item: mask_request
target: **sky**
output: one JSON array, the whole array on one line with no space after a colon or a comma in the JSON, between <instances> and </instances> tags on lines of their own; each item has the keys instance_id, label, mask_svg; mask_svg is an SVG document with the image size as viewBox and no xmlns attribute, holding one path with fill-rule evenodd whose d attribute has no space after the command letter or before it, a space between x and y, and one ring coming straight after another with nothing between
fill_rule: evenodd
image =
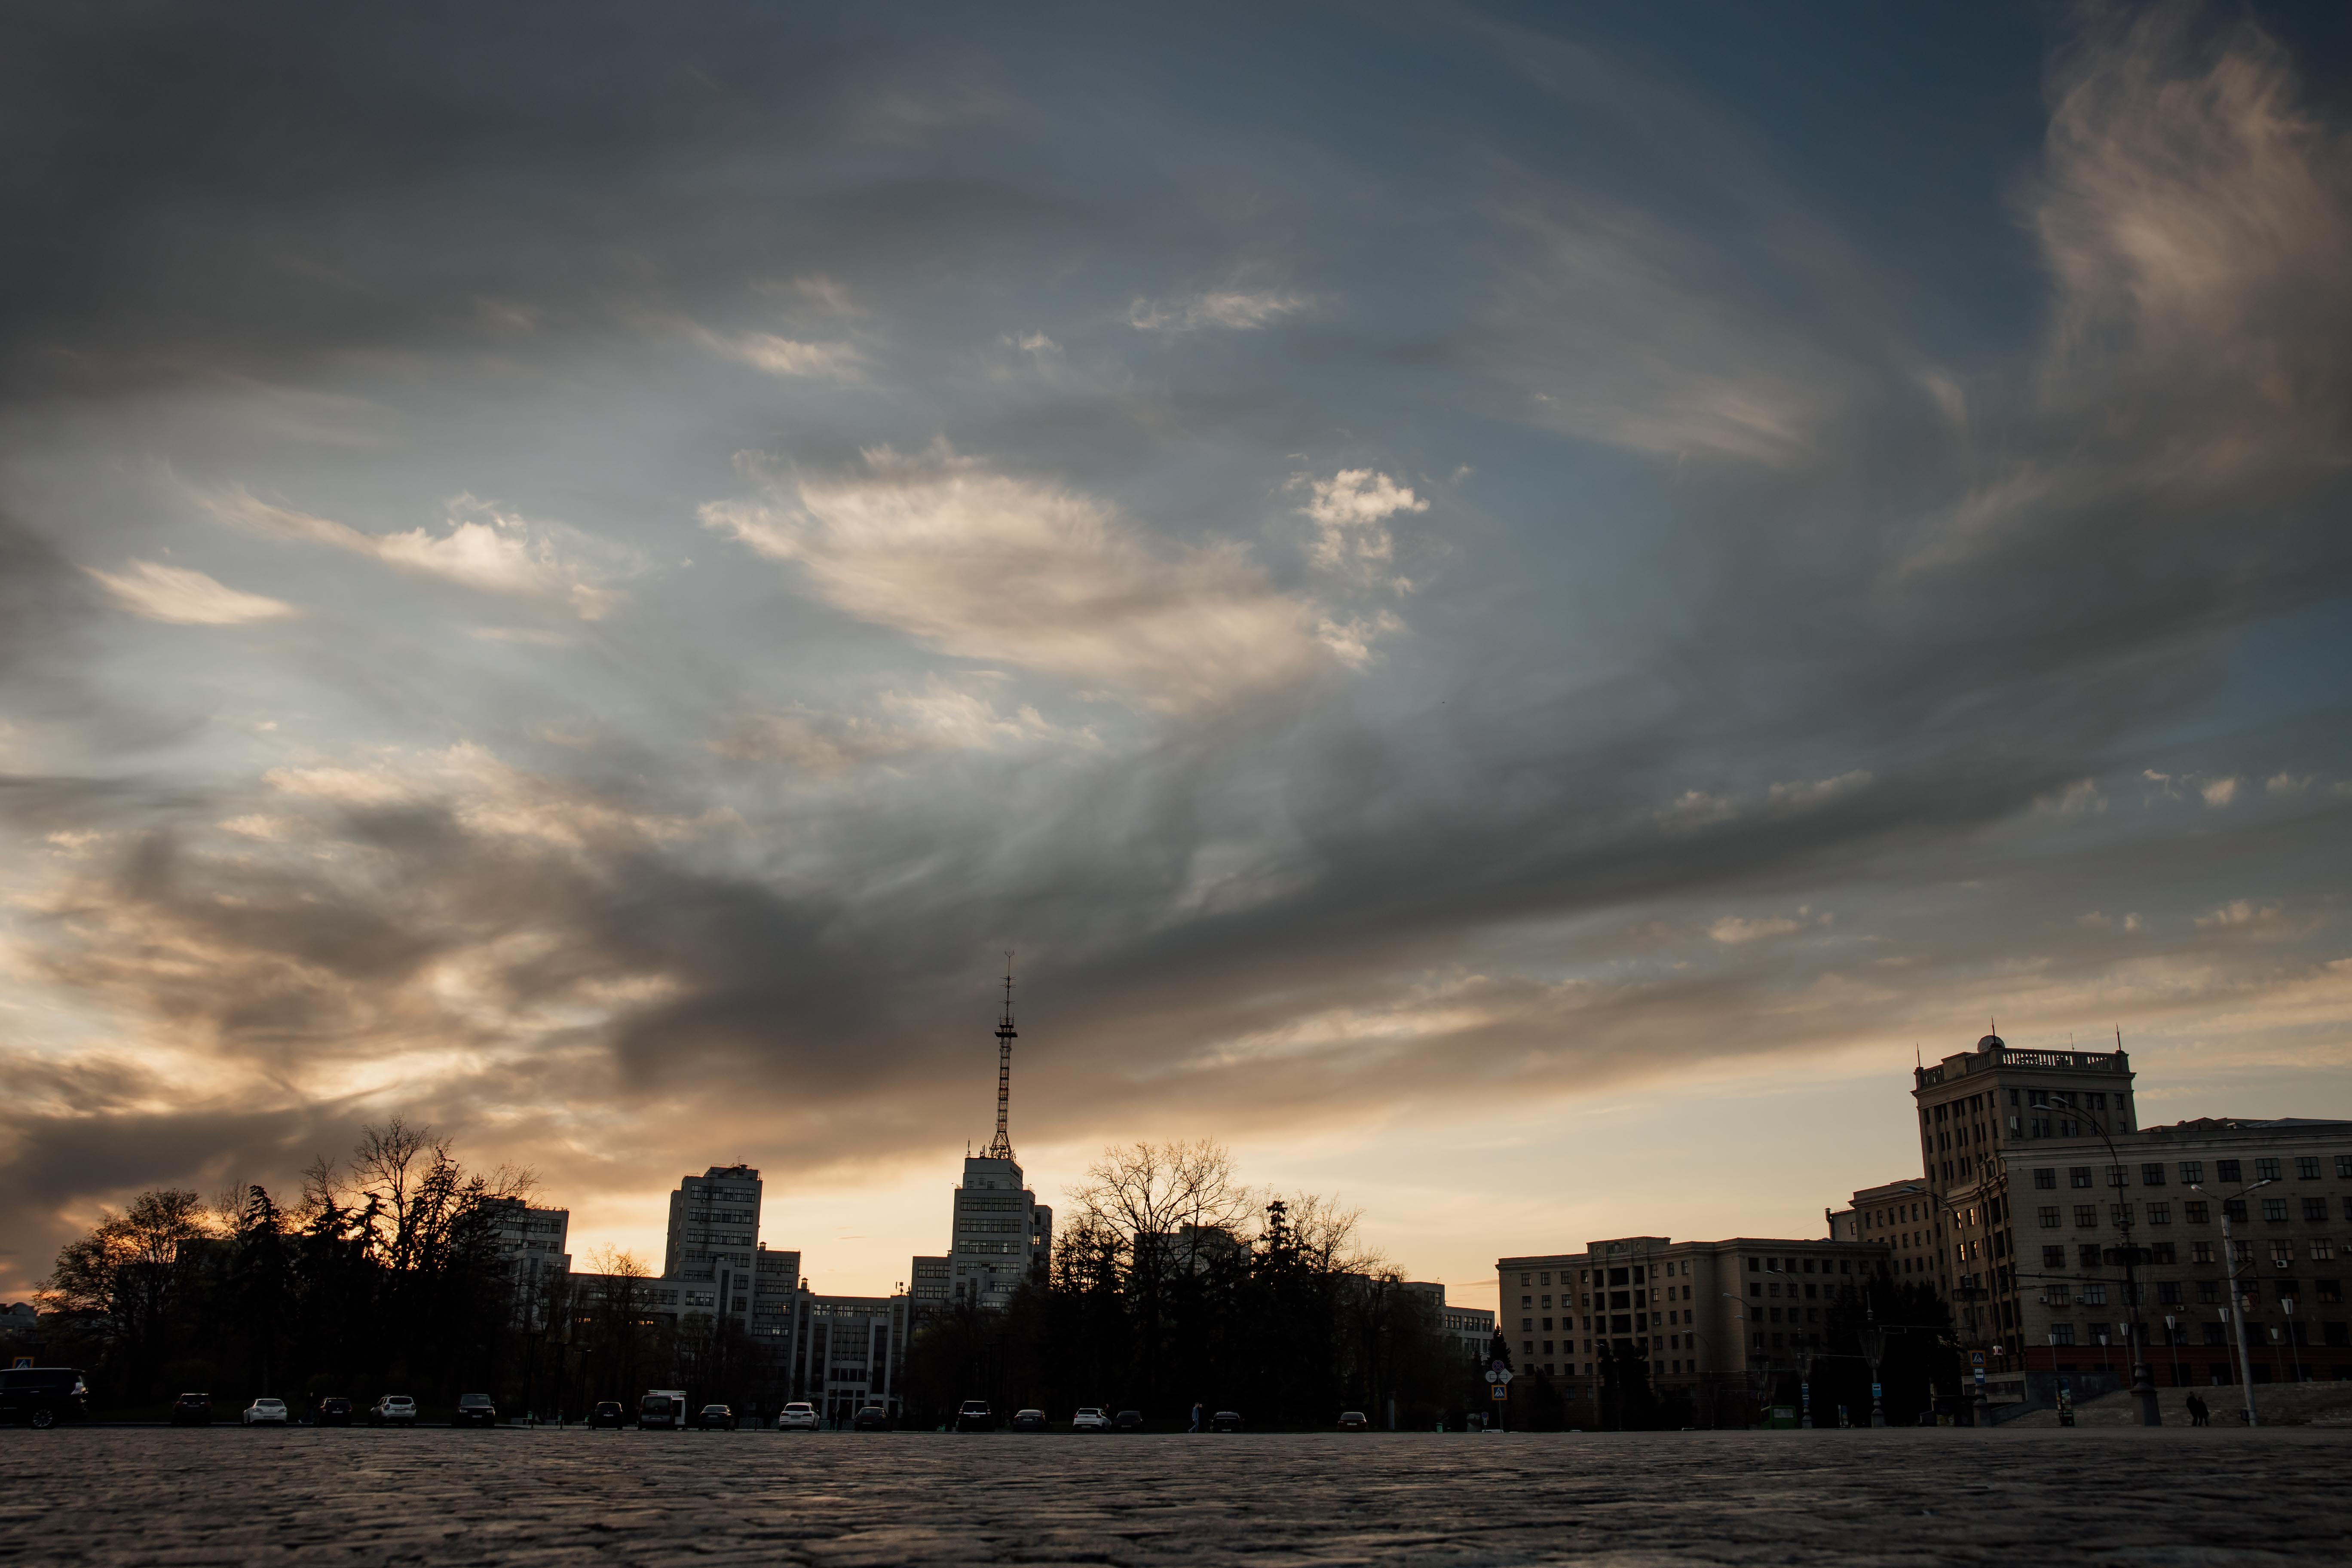
<instances>
[{"instance_id":1,"label":"sky","mask_svg":"<svg viewBox=\"0 0 2352 1568\"><path fill-rule=\"evenodd\" d=\"M281 1185L391 1114L448 1134L469 1163L530 1166L582 1258L616 1247L658 1265L667 1194L682 1173L743 1160L764 1173L764 1235L825 1291L884 1292L944 1242L958 1159L991 1134L998 977L1017 954L1013 1139L1043 1200L1059 1204L1107 1143L1213 1137L1253 1184L1333 1196L1399 1268L1491 1305L1494 1258L1622 1235L1810 1237L1852 1189L1913 1173L1907 1072L1979 1037L2131 1050L2145 1118L2352 1114L2352 26L2335 6L194 6L0 7L0 1298L29 1292L66 1237L148 1186Z\"/></svg>"}]
</instances>

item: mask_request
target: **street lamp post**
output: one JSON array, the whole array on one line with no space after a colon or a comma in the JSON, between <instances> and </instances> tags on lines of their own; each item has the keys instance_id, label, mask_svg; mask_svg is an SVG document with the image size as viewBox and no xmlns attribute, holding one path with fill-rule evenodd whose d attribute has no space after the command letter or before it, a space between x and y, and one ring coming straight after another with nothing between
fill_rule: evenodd
<instances>
[{"instance_id":1,"label":"street lamp post","mask_svg":"<svg viewBox=\"0 0 2352 1568\"><path fill-rule=\"evenodd\" d=\"M2175 1371L2175 1387L2182 1386L2176 1315L2168 1313L2164 1319L2167 1329L2168 1341Z\"/></svg>"},{"instance_id":2,"label":"street lamp post","mask_svg":"<svg viewBox=\"0 0 2352 1568\"><path fill-rule=\"evenodd\" d=\"M1885 1344L1885 1331L1875 1324L1874 1308L1869 1311L1862 1339L1863 1349L1871 1369L1871 1392L1872 1395L1870 1426L1874 1428L1883 1428L1886 1425L1883 1406L1881 1375L1881 1360Z\"/></svg>"},{"instance_id":3,"label":"street lamp post","mask_svg":"<svg viewBox=\"0 0 2352 1568\"><path fill-rule=\"evenodd\" d=\"M2238 1264L2230 1227L2229 1203L2271 1184L2269 1178L2249 1184L2222 1201L2221 1226L2231 1302L2228 1315L2233 1325L2233 1335L2237 1350L2246 1423L2250 1427L2259 1425L2252 1389L2250 1361L2244 1328L2243 1300L2238 1289ZM2200 1184L2191 1184L2190 1189L2209 1197Z\"/></svg>"},{"instance_id":4,"label":"street lamp post","mask_svg":"<svg viewBox=\"0 0 2352 1568\"><path fill-rule=\"evenodd\" d=\"M2140 1425L2153 1426L2162 1423L2151 1370L2141 1352L2144 1337L2139 1331L2139 1303L2136 1272L2137 1250L2132 1242L2131 1206L2127 1200L2111 1199L2120 1240L2116 1252L2125 1270L2126 1340L2130 1366L2132 1396L2138 1408ZM2126 1168L2103 1122L2078 1108L2055 1106L2046 1100L2036 1100L2031 1109L2048 1111L2063 1110L2071 1117L2090 1124L2109 1153L2110 1190L2122 1192L2121 1175Z\"/></svg>"}]
</instances>

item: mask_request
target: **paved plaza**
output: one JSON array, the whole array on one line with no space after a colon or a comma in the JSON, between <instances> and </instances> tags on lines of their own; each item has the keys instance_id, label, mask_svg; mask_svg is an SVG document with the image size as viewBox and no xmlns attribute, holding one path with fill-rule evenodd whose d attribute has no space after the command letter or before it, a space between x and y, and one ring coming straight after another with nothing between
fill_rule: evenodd
<instances>
[{"instance_id":1,"label":"paved plaza","mask_svg":"<svg viewBox=\"0 0 2352 1568\"><path fill-rule=\"evenodd\" d=\"M677 1564L1549 1563L2307 1564L2352 1561L2345 1486L2352 1431L2211 1429L1491 1436L1381 1435L1093 1437L326 1430L86 1428L0 1434L0 1563L32 1564Z\"/></svg>"}]
</instances>

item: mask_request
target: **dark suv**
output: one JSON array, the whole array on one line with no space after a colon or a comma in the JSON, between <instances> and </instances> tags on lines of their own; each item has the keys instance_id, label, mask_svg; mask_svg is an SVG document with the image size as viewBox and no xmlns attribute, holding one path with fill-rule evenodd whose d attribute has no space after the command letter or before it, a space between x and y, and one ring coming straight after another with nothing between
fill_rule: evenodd
<instances>
[{"instance_id":1,"label":"dark suv","mask_svg":"<svg viewBox=\"0 0 2352 1568\"><path fill-rule=\"evenodd\" d=\"M452 1418L452 1426L495 1426L497 1419L496 1406L489 1395L470 1392L460 1396Z\"/></svg>"},{"instance_id":2,"label":"dark suv","mask_svg":"<svg viewBox=\"0 0 2352 1568\"><path fill-rule=\"evenodd\" d=\"M955 1420L955 1429L959 1432L973 1432L992 1431L996 1425L992 1406L984 1400L966 1400L961 1405Z\"/></svg>"},{"instance_id":3,"label":"dark suv","mask_svg":"<svg viewBox=\"0 0 2352 1568\"><path fill-rule=\"evenodd\" d=\"M80 1369L35 1367L0 1371L0 1421L23 1422L43 1430L63 1420L79 1420L87 1417L88 1388Z\"/></svg>"},{"instance_id":4,"label":"dark suv","mask_svg":"<svg viewBox=\"0 0 2352 1568\"><path fill-rule=\"evenodd\" d=\"M622 1429L625 1423L625 1415L620 1402L606 1400L596 1403L589 1417L589 1426L593 1428Z\"/></svg>"},{"instance_id":5,"label":"dark suv","mask_svg":"<svg viewBox=\"0 0 2352 1568\"><path fill-rule=\"evenodd\" d=\"M347 1426L353 1425L355 1407L352 1400L346 1396L325 1396L320 1399L314 1412L313 1424L321 1427L333 1426Z\"/></svg>"},{"instance_id":6,"label":"dark suv","mask_svg":"<svg viewBox=\"0 0 2352 1568\"><path fill-rule=\"evenodd\" d=\"M205 1392L183 1393L174 1402L168 1415L172 1426L209 1425L213 1417L213 1405L211 1395Z\"/></svg>"}]
</instances>

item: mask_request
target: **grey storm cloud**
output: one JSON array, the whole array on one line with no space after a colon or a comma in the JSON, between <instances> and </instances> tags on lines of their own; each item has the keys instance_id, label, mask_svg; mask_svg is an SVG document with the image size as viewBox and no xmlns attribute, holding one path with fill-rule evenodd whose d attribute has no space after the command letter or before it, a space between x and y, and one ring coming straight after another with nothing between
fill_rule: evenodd
<instances>
[{"instance_id":1,"label":"grey storm cloud","mask_svg":"<svg viewBox=\"0 0 2352 1568\"><path fill-rule=\"evenodd\" d=\"M1851 214L1799 196L1695 86L1644 79L1589 47L1424 16L1273 28L1264 47L1315 85L1304 106L1252 77L1235 125L1205 113L1139 38L1097 23L983 37L883 10L810 22L731 9L340 13L155 7L13 14L0 110L13 212L0 349L0 805L15 832L1 960L30 1005L0 1016L5 1267L27 1280L74 1218L142 1184L287 1174L389 1108L590 1190L663 1183L722 1143L782 1173L938 1152L971 1121L992 964L1021 950L1025 1125L1068 1142L1176 1122L1231 1134L1547 1095L1945 1028L1992 990L2060 1030L2090 1006L2156 1031L2334 1050L2352 1004L2336 912L2352 763L2322 703L2213 716L2303 677L2243 651L2345 599L2352 158L2274 36L2181 9L2085 14L2039 60L2048 119L2039 153L1976 171L2032 266L2032 289L1958 341ZM1454 117L1410 156L1350 152L1326 30L1377 84L1440 81ZM1467 98L1619 131L1633 174L1604 180Z\"/></svg>"}]
</instances>

